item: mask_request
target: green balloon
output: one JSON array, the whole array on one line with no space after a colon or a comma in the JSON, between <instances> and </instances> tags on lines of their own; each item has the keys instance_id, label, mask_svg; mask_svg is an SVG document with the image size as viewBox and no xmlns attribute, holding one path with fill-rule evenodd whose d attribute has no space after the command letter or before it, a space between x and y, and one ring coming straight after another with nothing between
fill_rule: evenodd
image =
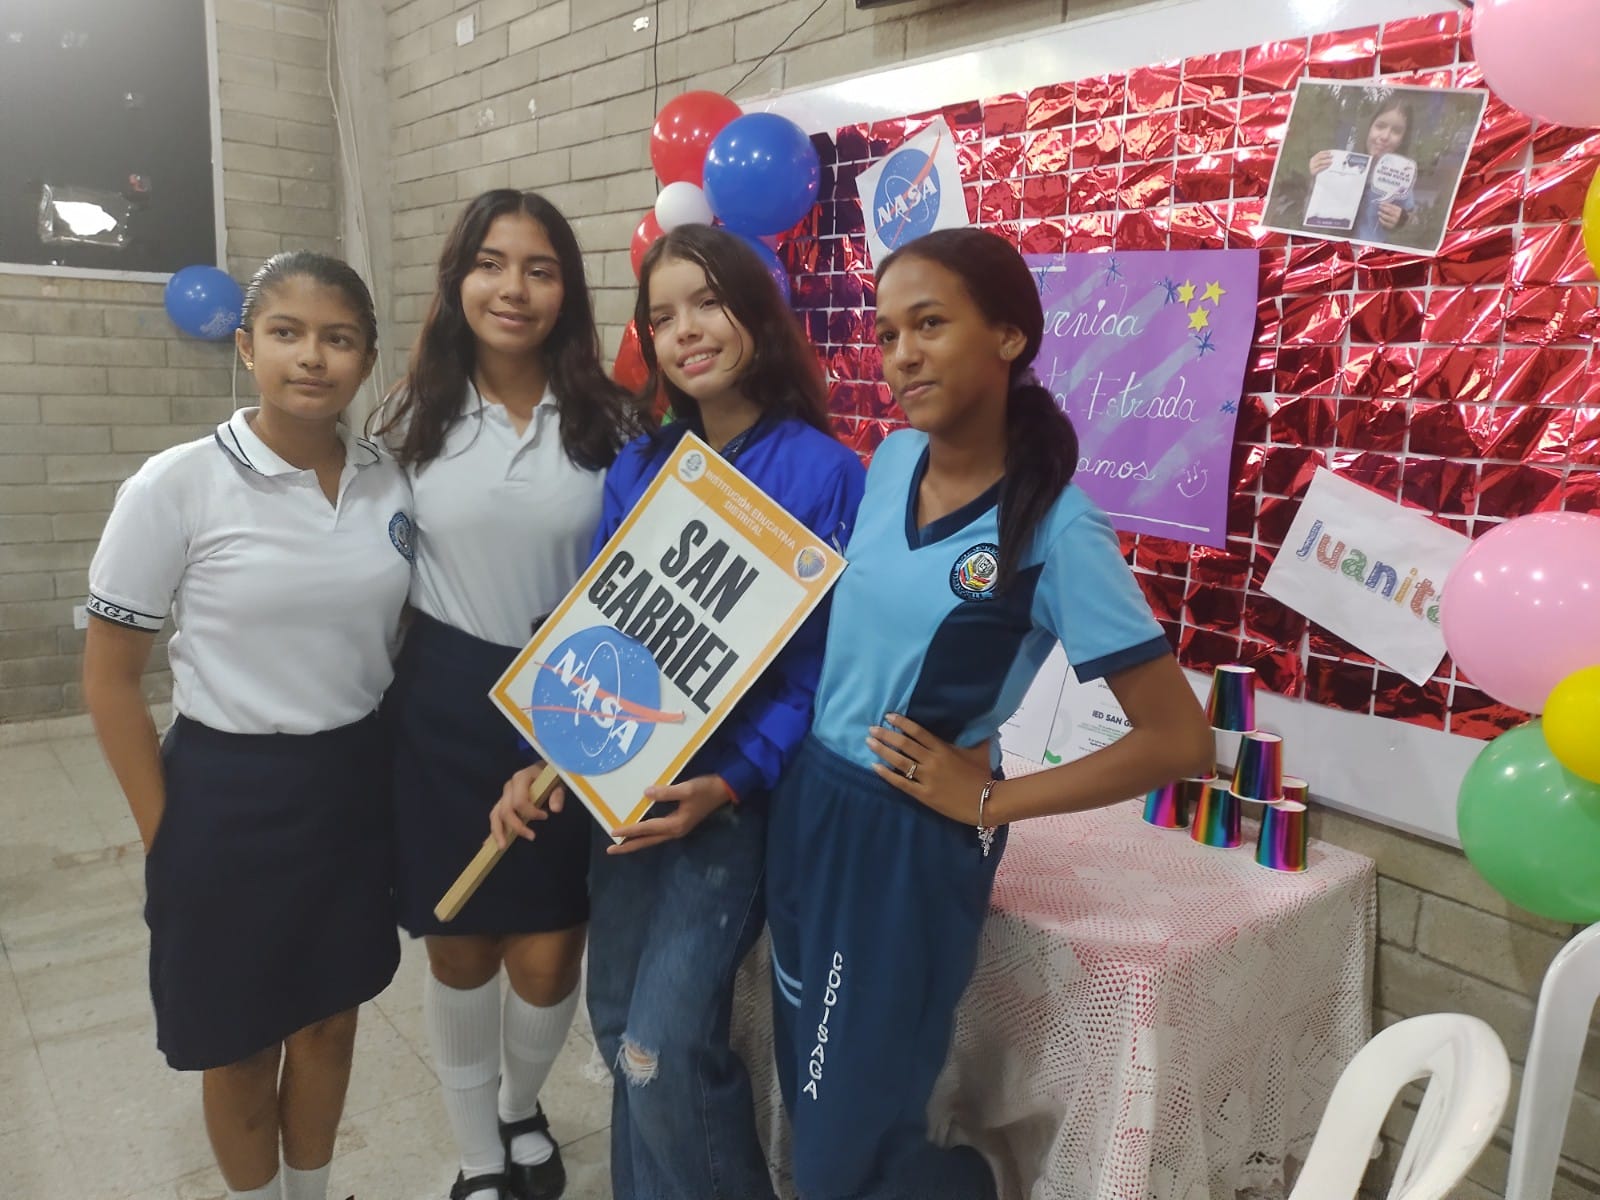
<instances>
[{"instance_id":1,"label":"green balloon","mask_svg":"<svg viewBox=\"0 0 1600 1200\"><path fill-rule=\"evenodd\" d=\"M1505 897L1528 911L1558 921L1585 924L1600 921L1600 785L1572 773L1558 761L1544 737L1541 721L1535 720L1501 734L1482 750L1463 780L1458 799L1458 829L1466 855L1482 876Z\"/></svg>"}]
</instances>

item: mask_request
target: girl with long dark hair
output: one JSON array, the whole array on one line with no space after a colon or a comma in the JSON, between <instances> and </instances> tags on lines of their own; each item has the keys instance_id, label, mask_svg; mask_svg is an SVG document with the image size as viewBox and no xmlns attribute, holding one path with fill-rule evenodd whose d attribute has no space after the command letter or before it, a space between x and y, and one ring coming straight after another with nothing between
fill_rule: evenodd
<instances>
[{"instance_id":1,"label":"girl with long dark hair","mask_svg":"<svg viewBox=\"0 0 1600 1200\"><path fill-rule=\"evenodd\" d=\"M613 1071L612 1186L626 1200L770 1200L773 1194L757 1136L748 1075L728 1042L734 975L763 926L763 867L769 793L809 728L825 630L826 610L818 610L799 630L676 780L646 793L656 804L639 823L618 830L618 846L596 826L593 839L588 1006L597 1044ZM674 420L628 445L607 475L605 512L593 546L598 553L690 430L817 535L841 547L849 538L865 477L860 462L828 432L823 379L817 359L759 258L732 233L688 225L667 233L644 256L635 317L649 374L644 397L664 386ZM494 816L496 837L524 832L531 769L510 782Z\"/></svg>"},{"instance_id":2,"label":"girl with long dark hair","mask_svg":"<svg viewBox=\"0 0 1600 1200\"><path fill-rule=\"evenodd\" d=\"M627 395L604 375L581 252L568 221L538 194L501 189L478 196L459 215L440 256L435 294L403 379L378 415L378 430L410 478L415 499L416 567L410 602L416 610L385 708L394 737L399 911L402 925L427 945L426 1022L444 1099L462 1159L451 1200L554 1200L566 1177L538 1097L574 1016L587 913L588 817L555 804L537 842L519 842L450 924L437 921L432 909L481 843L485 823L507 777L527 760L519 738L486 698L492 685L584 567L602 507L603 476L632 427ZM501 966L509 983L501 1002Z\"/></svg>"}]
</instances>

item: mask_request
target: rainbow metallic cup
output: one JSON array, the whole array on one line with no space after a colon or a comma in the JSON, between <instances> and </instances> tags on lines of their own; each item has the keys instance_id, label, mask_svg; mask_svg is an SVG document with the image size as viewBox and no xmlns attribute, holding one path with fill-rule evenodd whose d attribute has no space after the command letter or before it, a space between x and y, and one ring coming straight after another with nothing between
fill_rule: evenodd
<instances>
[{"instance_id":1,"label":"rainbow metallic cup","mask_svg":"<svg viewBox=\"0 0 1600 1200\"><path fill-rule=\"evenodd\" d=\"M1282 777L1282 801L1290 801L1305 805L1309 805L1309 787L1306 780L1286 775Z\"/></svg>"},{"instance_id":2,"label":"rainbow metallic cup","mask_svg":"<svg viewBox=\"0 0 1600 1200\"><path fill-rule=\"evenodd\" d=\"M1275 803L1283 798L1282 751L1282 738L1275 734L1257 732L1244 735L1240 742L1231 791L1243 800L1258 803Z\"/></svg>"},{"instance_id":3,"label":"rainbow metallic cup","mask_svg":"<svg viewBox=\"0 0 1600 1200\"><path fill-rule=\"evenodd\" d=\"M1284 801L1265 808L1254 859L1261 866L1280 872L1304 872L1308 865L1307 805L1296 801Z\"/></svg>"},{"instance_id":4,"label":"rainbow metallic cup","mask_svg":"<svg viewBox=\"0 0 1600 1200\"><path fill-rule=\"evenodd\" d=\"M1236 664L1229 664L1216 667L1207 706L1207 718L1214 729L1230 732L1250 732L1255 730L1255 687L1256 673L1253 667Z\"/></svg>"},{"instance_id":5,"label":"rainbow metallic cup","mask_svg":"<svg viewBox=\"0 0 1600 1200\"><path fill-rule=\"evenodd\" d=\"M1143 820L1156 827L1166 829L1183 829L1189 826L1192 813L1202 795L1215 787L1218 782L1215 777L1181 779L1146 793Z\"/></svg>"},{"instance_id":6,"label":"rainbow metallic cup","mask_svg":"<svg viewBox=\"0 0 1600 1200\"><path fill-rule=\"evenodd\" d=\"M1189 833L1193 840L1205 845L1220 848L1232 848L1241 845L1241 805L1238 797L1221 787L1211 787L1206 789L1196 805Z\"/></svg>"}]
</instances>

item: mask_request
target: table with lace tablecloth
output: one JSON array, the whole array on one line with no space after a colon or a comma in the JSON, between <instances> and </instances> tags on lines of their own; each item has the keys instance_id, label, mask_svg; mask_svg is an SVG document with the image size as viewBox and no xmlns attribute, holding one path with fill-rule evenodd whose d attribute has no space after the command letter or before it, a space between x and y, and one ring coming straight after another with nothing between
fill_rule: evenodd
<instances>
[{"instance_id":1,"label":"table with lace tablecloth","mask_svg":"<svg viewBox=\"0 0 1600 1200\"><path fill-rule=\"evenodd\" d=\"M1254 863L1251 840L1233 851L1209 848L1141 821L1139 804L1131 802L1089 813L1027 821L1012 828L971 984L959 1010L951 1058L930 1109L937 1134L977 1145L996 1167L1002 1200L1203 1200L1253 1189L1275 1194L1282 1188L1284 1159L1303 1157L1338 1074L1368 1038L1376 910L1376 866L1360 855L1313 840L1304 874L1278 874ZM736 1042L752 1069L763 1136L776 1163L787 1163L787 1135L771 1062L770 1004L765 956L758 952L742 970L736 1000Z\"/></svg>"}]
</instances>

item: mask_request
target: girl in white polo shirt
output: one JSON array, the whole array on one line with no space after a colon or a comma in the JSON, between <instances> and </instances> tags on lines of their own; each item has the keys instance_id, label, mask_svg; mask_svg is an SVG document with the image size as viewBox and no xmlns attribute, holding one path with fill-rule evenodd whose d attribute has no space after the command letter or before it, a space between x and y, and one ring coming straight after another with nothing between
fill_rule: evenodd
<instances>
[{"instance_id":1,"label":"girl in white polo shirt","mask_svg":"<svg viewBox=\"0 0 1600 1200\"><path fill-rule=\"evenodd\" d=\"M403 472L339 421L376 359L376 325L369 290L346 263L307 251L269 259L249 283L237 346L260 391L260 407L238 411L212 435L155 455L122 487L91 566L83 687L102 748L126 795L145 847L150 971L159 1045L174 1069L202 1071L206 1126L231 1198L322 1200L350 1068L357 1007L387 986L399 962L391 889L388 771L376 708L387 685L411 571L410 496ZM139 684L156 634L171 613L174 724L160 743Z\"/></svg>"},{"instance_id":2,"label":"girl in white polo shirt","mask_svg":"<svg viewBox=\"0 0 1600 1200\"><path fill-rule=\"evenodd\" d=\"M412 482L418 531L413 618L385 710L394 740L399 915L404 928L425 940L430 963L424 1013L444 1101L461 1153L453 1200L553 1200L564 1188L565 1172L539 1103L539 1092L564 1041L574 1013L587 914L588 814L578 805L548 815L535 841L518 841L452 923L437 922L432 909L478 849L505 780L530 760L520 737L488 700L489 689L587 565L590 543L601 514L604 473L631 427L626 393L604 375L580 249L562 213L537 194L501 189L478 196L460 213L440 256L436 293L413 351L407 377L386 403L377 428ZM510 983L502 999L499 976L503 962Z\"/></svg>"}]
</instances>

